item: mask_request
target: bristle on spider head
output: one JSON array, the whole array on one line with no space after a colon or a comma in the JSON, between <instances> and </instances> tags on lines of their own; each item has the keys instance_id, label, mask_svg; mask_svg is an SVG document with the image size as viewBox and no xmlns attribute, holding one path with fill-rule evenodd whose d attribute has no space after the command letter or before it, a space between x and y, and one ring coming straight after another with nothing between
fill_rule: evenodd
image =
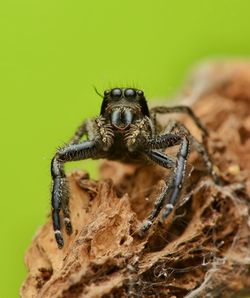
<instances>
[{"instance_id":1,"label":"bristle on spider head","mask_svg":"<svg viewBox=\"0 0 250 298\"><path fill-rule=\"evenodd\" d=\"M94 89L97 95L99 95L103 100L103 95L97 90L96 86L93 86Z\"/></svg>"}]
</instances>

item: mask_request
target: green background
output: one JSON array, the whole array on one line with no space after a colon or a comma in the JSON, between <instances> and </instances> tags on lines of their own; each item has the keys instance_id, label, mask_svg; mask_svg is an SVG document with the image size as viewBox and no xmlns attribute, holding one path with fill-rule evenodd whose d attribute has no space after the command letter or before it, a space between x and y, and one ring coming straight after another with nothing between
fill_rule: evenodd
<instances>
[{"instance_id":1,"label":"green background","mask_svg":"<svg viewBox=\"0 0 250 298\"><path fill-rule=\"evenodd\" d=\"M0 1L0 73L0 90L1 152L0 156L1 174L1 214L0 218L1 234L1 273L0 298L18 297L18 290L27 273L23 264L23 255L38 227L43 224L50 209L50 181L49 164L56 148L68 140L77 126L84 118L98 114L101 100L93 90L93 84L101 91L106 88L118 85L132 85L144 89L148 98L161 97L173 94L185 77L187 71L193 63L208 57L247 56L250 50L250 0L196 0L180 1L156 0L152 1L142 0L69 1L39 0L8 1ZM79 165L93 172L93 164L86 162Z\"/></svg>"}]
</instances>

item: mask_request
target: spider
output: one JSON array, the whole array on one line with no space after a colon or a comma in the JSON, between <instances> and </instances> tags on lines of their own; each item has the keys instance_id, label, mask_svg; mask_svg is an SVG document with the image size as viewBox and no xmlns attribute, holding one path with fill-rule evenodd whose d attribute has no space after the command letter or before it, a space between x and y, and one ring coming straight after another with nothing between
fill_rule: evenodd
<instances>
[{"instance_id":1,"label":"spider","mask_svg":"<svg viewBox=\"0 0 250 298\"><path fill-rule=\"evenodd\" d=\"M162 210L161 220L165 220L172 211L180 195L185 175L187 159L192 145L202 157L206 166L208 172L217 182L219 178L213 170L213 165L206 148L203 142L208 133L198 118L189 107L185 106L166 107L164 106L155 107L149 110L143 91L135 88L113 88L104 92L100 115L96 118L84 121L76 131L72 139L62 148L58 149L51 163L52 187L52 219L56 242L59 248L63 248L64 242L61 230L60 211L62 209L64 222L67 234L70 235L73 231L70 219L69 200L69 192L64 167L64 163L68 161L76 161L90 158L94 159L105 158L111 160L118 160L124 162L145 162L150 161L168 169L172 169L170 177L166 179L166 183L160 195L156 200L152 211L144 221L139 229L138 233L141 237L148 231ZM184 113L188 114L202 133L202 142L197 141L190 133L184 125L177 121L170 121L163 131L159 131L159 125L157 121L156 115L166 113ZM168 156L164 151L166 148L178 145L178 151L175 158ZM87 135L87 140L82 140L83 135Z\"/></svg>"}]
</instances>

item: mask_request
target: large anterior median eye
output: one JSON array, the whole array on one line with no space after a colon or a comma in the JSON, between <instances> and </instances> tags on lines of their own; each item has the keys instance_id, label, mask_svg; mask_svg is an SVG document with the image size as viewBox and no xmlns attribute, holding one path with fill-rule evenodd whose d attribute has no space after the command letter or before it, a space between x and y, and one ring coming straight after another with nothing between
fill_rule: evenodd
<instances>
[{"instance_id":1,"label":"large anterior median eye","mask_svg":"<svg viewBox=\"0 0 250 298\"><path fill-rule=\"evenodd\" d=\"M128 99L134 99L136 96L136 91L133 89L125 89L124 94L124 96Z\"/></svg>"},{"instance_id":2,"label":"large anterior median eye","mask_svg":"<svg viewBox=\"0 0 250 298\"><path fill-rule=\"evenodd\" d=\"M112 89L110 94L112 99L120 99L122 95L122 90L118 88L113 88L115 89Z\"/></svg>"}]
</instances>

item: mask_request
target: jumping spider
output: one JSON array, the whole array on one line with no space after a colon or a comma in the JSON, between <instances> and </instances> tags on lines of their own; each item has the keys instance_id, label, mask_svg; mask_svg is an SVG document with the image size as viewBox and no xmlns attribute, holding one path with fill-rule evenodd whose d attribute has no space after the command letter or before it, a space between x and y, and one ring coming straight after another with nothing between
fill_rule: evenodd
<instances>
[{"instance_id":1,"label":"jumping spider","mask_svg":"<svg viewBox=\"0 0 250 298\"><path fill-rule=\"evenodd\" d=\"M163 208L162 219L165 220L174 208L181 191L183 182L185 176L186 164L191 144L199 152L205 162L208 173L218 182L218 178L213 170L213 165L206 149L204 145L196 140L182 124L176 121L170 121L163 131L159 131L159 126L156 119L156 114L173 113L184 113L188 114L202 133L203 138L208 134L198 118L189 107L185 106L166 107L162 106L153 108L149 111L147 103L142 90L131 88L114 88L104 92L103 100L101 108L100 116L94 119L84 121L77 130L72 138L67 145L57 151L51 163L51 173L53 181L52 190L52 215L55 238L59 248L63 247L64 243L61 231L61 226L59 213L62 208L67 234L72 234L72 227L70 219L69 200L69 193L67 185L67 180L64 169L64 163L68 161L75 161L90 158L95 159L104 158L126 162L138 161L143 162L149 160L154 162L165 168L173 169L172 174L166 181L166 185L158 199L155 202L154 207L151 213L142 225L139 231L139 235L143 236L153 223ZM180 145L175 160L164 153L165 149L176 145ZM80 140L85 135L87 135L87 140Z\"/></svg>"}]
</instances>

